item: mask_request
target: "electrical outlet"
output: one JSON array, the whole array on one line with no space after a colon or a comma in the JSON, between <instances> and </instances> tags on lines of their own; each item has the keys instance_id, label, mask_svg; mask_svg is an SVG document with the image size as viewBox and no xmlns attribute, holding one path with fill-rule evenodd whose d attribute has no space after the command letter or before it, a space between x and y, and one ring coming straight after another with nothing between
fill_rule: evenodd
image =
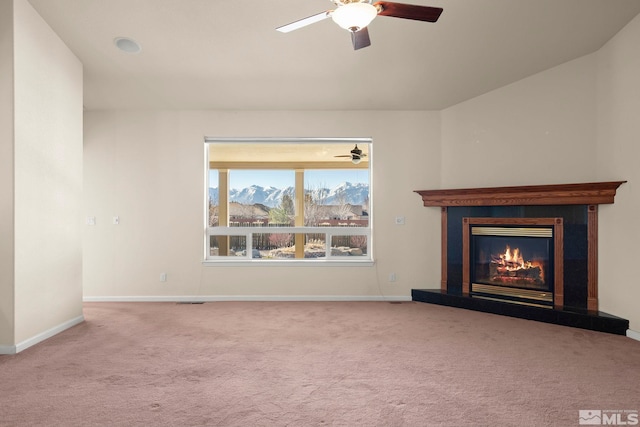
<instances>
[{"instance_id":1,"label":"electrical outlet","mask_svg":"<svg viewBox=\"0 0 640 427\"><path fill-rule=\"evenodd\" d=\"M397 273L393 272L389 274L388 281L391 282L395 282L397 279L396 274Z\"/></svg>"},{"instance_id":2,"label":"electrical outlet","mask_svg":"<svg viewBox=\"0 0 640 427\"><path fill-rule=\"evenodd\" d=\"M167 280L167 273L161 273L160 276L160 281L162 282L166 282Z\"/></svg>"},{"instance_id":3,"label":"electrical outlet","mask_svg":"<svg viewBox=\"0 0 640 427\"><path fill-rule=\"evenodd\" d=\"M96 224L96 217L87 217L86 220L86 224L90 226L95 226Z\"/></svg>"}]
</instances>

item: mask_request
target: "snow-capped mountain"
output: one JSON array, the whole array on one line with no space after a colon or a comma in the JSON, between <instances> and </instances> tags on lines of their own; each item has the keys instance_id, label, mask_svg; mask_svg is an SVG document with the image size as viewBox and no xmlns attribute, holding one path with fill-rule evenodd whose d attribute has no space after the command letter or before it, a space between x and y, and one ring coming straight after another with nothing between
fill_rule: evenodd
<instances>
[{"instance_id":1,"label":"snow-capped mountain","mask_svg":"<svg viewBox=\"0 0 640 427\"><path fill-rule=\"evenodd\" d=\"M314 200L318 201L322 204L341 204L346 203L354 205L363 205L368 198L369 194L369 185L361 183L354 184L345 182L333 188L324 188L311 190L306 192L311 194ZM230 189L229 201L250 205L255 204L263 204L270 207L275 207L280 205L283 195L287 194L293 197L295 192L293 187L289 187L282 189L271 187L266 188L258 185L254 185L239 190L237 189ZM209 188L209 197L218 200L218 188Z\"/></svg>"},{"instance_id":2,"label":"snow-capped mountain","mask_svg":"<svg viewBox=\"0 0 640 427\"><path fill-rule=\"evenodd\" d=\"M293 198L294 192L294 188L290 187L283 189L272 187L265 188L257 185L253 185L249 187L239 190L231 188L229 196L230 201L250 205L258 203L263 204L270 207L274 207L280 205L283 195L287 194Z\"/></svg>"},{"instance_id":3,"label":"snow-capped mountain","mask_svg":"<svg viewBox=\"0 0 640 427\"><path fill-rule=\"evenodd\" d=\"M345 182L330 190L325 204L342 204L342 198L347 203L354 205L362 205L369 199L369 188L368 184L359 183L357 184L353 184L349 182Z\"/></svg>"}]
</instances>

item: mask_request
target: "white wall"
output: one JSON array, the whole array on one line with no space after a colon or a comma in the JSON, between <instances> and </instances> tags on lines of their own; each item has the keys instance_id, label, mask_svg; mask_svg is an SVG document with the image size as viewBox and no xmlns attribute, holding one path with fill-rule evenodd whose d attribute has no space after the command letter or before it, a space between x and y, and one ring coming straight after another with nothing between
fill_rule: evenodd
<instances>
[{"instance_id":1,"label":"white wall","mask_svg":"<svg viewBox=\"0 0 640 427\"><path fill-rule=\"evenodd\" d=\"M553 184L594 181L596 177L596 146L595 55L588 55L444 110L442 116L442 188L482 187L516 185Z\"/></svg>"},{"instance_id":2,"label":"white wall","mask_svg":"<svg viewBox=\"0 0 640 427\"><path fill-rule=\"evenodd\" d=\"M439 158L440 124L439 113L417 112L341 112L307 111L303 112L98 111L85 113L84 181L85 187L85 215L97 217L97 226L84 226L84 298L115 297L199 296L289 296L312 297L325 296L350 297L409 296L412 288L432 287L439 282L439 212L424 209L420 197L411 190L437 187L440 175ZM204 152L203 139L205 135L219 137L373 137L373 220L376 264L372 267L272 266L232 267L202 266L204 170ZM406 216L406 226L395 226L394 216ZM389 272L396 272L398 281L392 284L387 281ZM169 274L167 283L158 282L161 271ZM120 226L110 224L114 215L120 216Z\"/></svg>"},{"instance_id":3,"label":"white wall","mask_svg":"<svg viewBox=\"0 0 640 427\"><path fill-rule=\"evenodd\" d=\"M599 271L600 309L630 319L630 328L640 332L640 288L637 271L638 259L638 248L640 244L640 168L638 164L640 157L640 52L637 45L640 40L640 17L639 15L598 52L598 145L598 177L602 180L629 180L619 188L614 205L600 206L599 241L600 266Z\"/></svg>"},{"instance_id":4,"label":"white wall","mask_svg":"<svg viewBox=\"0 0 640 427\"><path fill-rule=\"evenodd\" d=\"M13 159L13 135L14 131L13 96L13 0L0 0L0 347L11 347L14 342L14 234Z\"/></svg>"},{"instance_id":5,"label":"white wall","mask_svg":"<svg viewBox=\"0 0 640 427\"><path fill-rule=\"evenodd\" d=\"M19 349L57 330L82 320L82 249L81 242L82 155L82 65L26 0L14 0L15 84L15 143L14 147L15 181L14 185L15 197L15 341Z\"/></svg>"}]
</instances>

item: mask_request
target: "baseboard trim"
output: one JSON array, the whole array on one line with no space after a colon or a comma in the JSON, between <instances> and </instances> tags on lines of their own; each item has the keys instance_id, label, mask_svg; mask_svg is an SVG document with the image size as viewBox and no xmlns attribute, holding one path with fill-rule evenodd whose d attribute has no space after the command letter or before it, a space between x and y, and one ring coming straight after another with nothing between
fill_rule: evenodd
<instances>
[{"instance_id":1,"label":"baseboard trim","mask_svg":"<svg viewBox=\"0 0 640 427\"><path fill-rule=\"evenodd\" d=\"M1 346L0 347L0 355L12 355L16 354L16 346L7 346L3 345Z\"/></svg>"},{"instance_id":2,"label":"baseboard trim","mask_svg":"<svg viewBox=\"0 0 640 427\"><path fill-rule=\"evenodd\" d=\"M337 301L411 301L411 296L356 296L330 295L318 296L296 295L257 295L249 296L241 295L219 296L213 296L118 296L86 297L82 298L84 302L210 302L233 301Z\"/></svg>"},{"instance_id":3,"label":"baseboard trim","mask_svg":"<svg viewBox=\"0 0 640 427\"><path fill-rule=\"evenodd\" d=\"M84 321L84 316L82 315L75 318L69 320L59 325L41 333L34 336L28 339L16 344L14 352L9 354L15 354L20 352L39 343L60 333Z\"/></svg>"},{"instance_id":4,"label":"baseboard trim","mask_svg":"<svg viewBox=\"0 0 640 427\"><path fill-rule=\"evenodd\" d=\"M640 332L629 329L627 329L626 336L635 340L640 341Z\"/></svg>"}]
</instances>

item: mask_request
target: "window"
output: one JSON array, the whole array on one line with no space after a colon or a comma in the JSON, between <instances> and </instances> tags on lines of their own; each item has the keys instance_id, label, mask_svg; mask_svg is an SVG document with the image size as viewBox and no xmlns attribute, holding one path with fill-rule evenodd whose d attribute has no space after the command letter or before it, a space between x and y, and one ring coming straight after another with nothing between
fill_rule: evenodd
<instances>
[{"instance_id":1,"label":"window","mask_svg":"<svg viewBox=\"0 0 640 427\"><path fill-rule=\"evenodd\" d=\"M371 224L370 189L371 139L227 139L205 138L207 164L206 193L205 262L233 262L244 261L266 263L275 261L336 262L371 262Z\"/></svg>"}]
</instances>

